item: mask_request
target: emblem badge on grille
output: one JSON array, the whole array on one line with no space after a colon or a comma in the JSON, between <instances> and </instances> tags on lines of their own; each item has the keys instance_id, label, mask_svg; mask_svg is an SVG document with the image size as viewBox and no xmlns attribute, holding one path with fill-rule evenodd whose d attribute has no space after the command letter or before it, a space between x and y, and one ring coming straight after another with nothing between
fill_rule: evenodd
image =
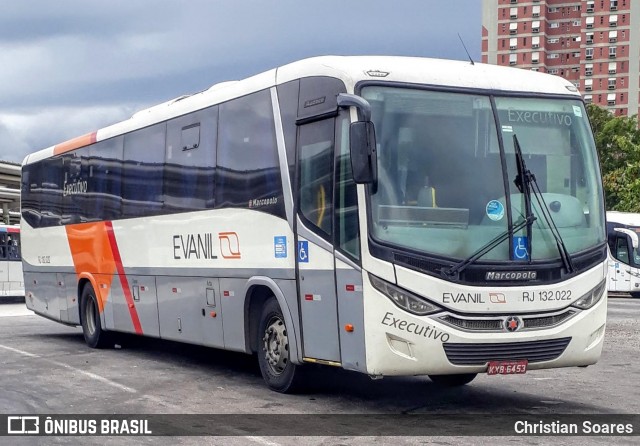
<instances>
[{"instance_id":1,"label":"emblem badge on grille","mask_svg":"<svg viewBox=\"0 0 640 446\"><path fill-rule=\"evenodd\" d=\"M521 328L522 322L520 318L513 316L509 316L504 322L504 326L505 330L510 332L514 332Z\"/></svg>"}]
</instances>

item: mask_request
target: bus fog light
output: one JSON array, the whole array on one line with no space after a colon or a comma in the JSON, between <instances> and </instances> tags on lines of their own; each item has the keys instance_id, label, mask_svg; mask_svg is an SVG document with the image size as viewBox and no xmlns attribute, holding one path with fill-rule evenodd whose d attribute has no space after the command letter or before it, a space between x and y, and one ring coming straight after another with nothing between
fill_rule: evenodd
<instances>
[{"instance_id":1,"label":"bus fog light","mask_svg":"<svg viewBox=\"0 0 640 446\"><path fill-rule=\"evenodd\" d=\"M606 279L601 282L594 288L572 304L572 306L581 309L588 309L594 306L598 302L599 302L603 295L605 290L604 290L606 283Z\"/></svg>"},{"instance_id":2,"label":"bus fog light","mask_svg":"<svg viewBox=\"0 0 640 446\"><path fill-rule=\"evenodd\" d=\"M440 308L435 305L420 298L405 290L383 280L370 274L369 277L373 286L379 291L390 299L399 307L414 314L421 315L426 315L440 311Z\"/></svg>"}]
</instances>

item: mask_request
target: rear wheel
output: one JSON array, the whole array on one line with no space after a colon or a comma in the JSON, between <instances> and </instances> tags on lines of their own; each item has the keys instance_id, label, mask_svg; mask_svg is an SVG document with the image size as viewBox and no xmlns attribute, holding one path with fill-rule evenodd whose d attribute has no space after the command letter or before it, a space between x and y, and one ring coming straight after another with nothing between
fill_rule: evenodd
<instances>
[{"instance_id":1,"label":"rear wheel","mask_svg":"<svg viewBox=\"0 0 640 446\"><path fill-rule=\"evenodd\" d=\"M302 367L292 363L290 359L290 352L288 335L282 312L275 297L271 297L265 303L262 310L258 332L258 360L262 376L270 389L283 393L293 393L302 390L304 380Z\"/></svg>"},{"instance_id":2,"label":"rear wheel","mask_svg":"<svg viewBox=\"0 0 640 446\"><path fill-rule=\"evenodd\" d=\"M436 384L445 387L456 387L465 385L471 382L477 375L476 373L471 373L467 374L462 374L440 375L429 375L429 378Z\"/></svg>"},{"instance_id":3,"label":"rear wheel","mask_svg":"<svg viewBox=\"0 0 640 446\"><path fill-rule=\"evenodd\" d=\"M95 292L91 284L87 283L84 288L82 293L81 300L80 316L85 342L92 348L102 348L107 347L111 339L110 333L102 329L99 309Z\"/></svg>"}]
</instances>

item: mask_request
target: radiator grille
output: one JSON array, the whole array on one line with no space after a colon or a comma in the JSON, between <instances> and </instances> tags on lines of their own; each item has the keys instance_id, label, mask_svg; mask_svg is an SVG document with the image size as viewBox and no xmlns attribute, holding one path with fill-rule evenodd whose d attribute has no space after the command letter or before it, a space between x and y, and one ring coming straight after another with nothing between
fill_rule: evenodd
<instances>
[{"instance_id":1,"label":"radiator grille","mask_svg":"<svg viewBox=\"0 0 640 446\"><path fill-rule=\"evenodd\" d=\"M526 359L529 363L533 363L557 359L565 350L571 339L570 337L566 337L558 339L535 341L500 343L483 343L479 344L463 343L444 343L443 346L448 359L452 364L459 365L482 365L494 360L521 360Z\"/></svg>"},{"instance_id":2,"label":"radiator grille","mask_svg":"<svg viewBox=\"0 0 640 446\"><path fill-rule=\"evenodd\" d=\"M505 325L506 317L483 318L461 317L452 314L448 314L439 318L443 322L465 331L478 332L505 332ZM523 323L519 330L520 331L532 330L549 328L560 324L575 315L576 311L570 309L561 313L549 315L522 316Z\"/></svg>"}]
</instances>

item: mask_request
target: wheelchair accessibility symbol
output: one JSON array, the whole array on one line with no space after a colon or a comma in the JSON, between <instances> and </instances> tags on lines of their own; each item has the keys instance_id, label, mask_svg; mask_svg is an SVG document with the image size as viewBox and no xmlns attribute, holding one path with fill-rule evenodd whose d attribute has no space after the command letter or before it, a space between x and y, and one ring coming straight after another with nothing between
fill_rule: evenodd
<instances>
[{"instance_id":1,"label":"wheelchair accessibility symbol","mask_svg":"<svg viewBox=\"0 0 640 446\"><path fill-rule=\"evenodd\" d=\"M309 250L308 241L299 241L298 244L298 261L301 263L308 263L309 261Z\"/></svg>"},{"instance_id":2,"label":"wheelchair accessibility symbol","mask_svg":"<svg viewBox=\"0 0 640 446\"><path fill-rule=\"evenodd\" d=\"M527 236L514 236L513 240L514 240L513 250L514 258L520 260L529 260L529 254L527 248Z\"/></svg>"}]
</instances>

